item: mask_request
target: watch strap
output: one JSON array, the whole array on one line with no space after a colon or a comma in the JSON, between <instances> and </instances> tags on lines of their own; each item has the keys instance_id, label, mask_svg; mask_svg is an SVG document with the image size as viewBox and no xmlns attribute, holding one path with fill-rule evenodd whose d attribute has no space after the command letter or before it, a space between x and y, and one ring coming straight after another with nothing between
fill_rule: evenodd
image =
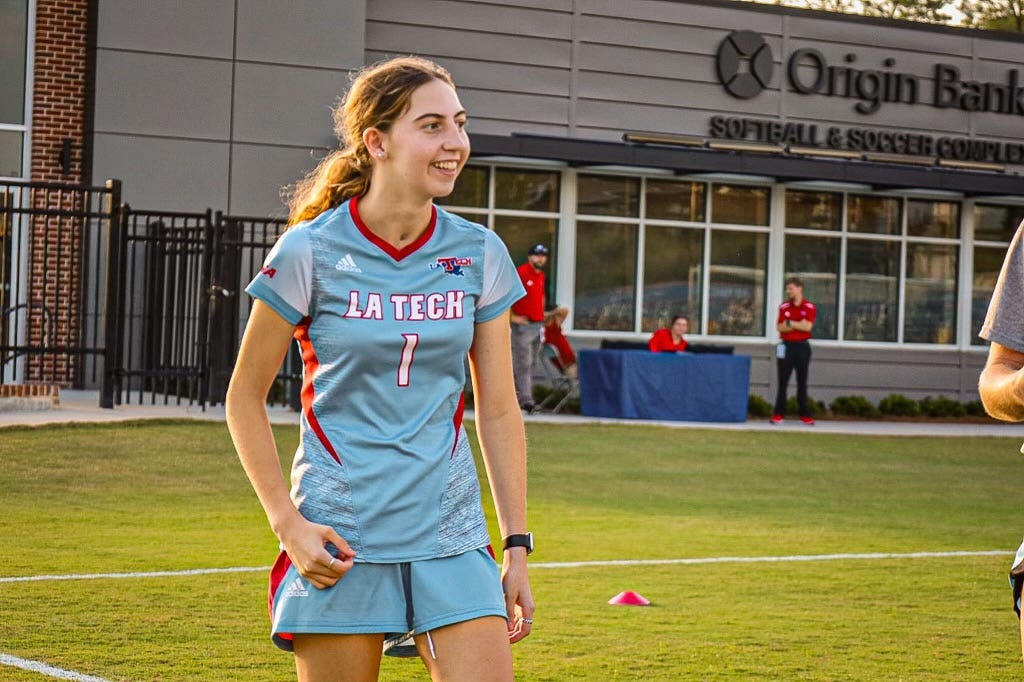
<instances>
[{"instance_id":1,"label":"watch strap","mask_svg":"<svg viewBox=\"0 0 1024 682\"><path fill-rule=\"evenodd\" d=\"M533 549L533 537L532 533L527 533L523 534L512 534L504 538L503 545L503 551L513 547L522 547L526 548L528 554L532 553Z\"/></svg>"}]
</instances>

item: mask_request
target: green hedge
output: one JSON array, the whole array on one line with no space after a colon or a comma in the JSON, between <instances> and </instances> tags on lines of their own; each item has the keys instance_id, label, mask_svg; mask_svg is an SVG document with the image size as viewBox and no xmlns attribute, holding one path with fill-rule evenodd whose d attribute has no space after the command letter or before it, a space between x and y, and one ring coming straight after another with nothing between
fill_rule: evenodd
<instances>
[{"instance_id":1,"label":"green hedge","mask_svg":"<svg viewBox=\"0 0 1024 682\"><path fill-rule=\"evenodd\" d=\"M963 403L944 396L926 397L918 401L901 394L890 394L881 400L877 406L862 395L838 396L827 407L821 402L809 397L808 404L812 416L819 417L828 413L832 415L872 419L882 417L922 417L937 418L982 417L986 414L980 400L975 400ZM772 404L759 396L751 394L748 403L748 416L756 418L769 417L773 412ZM786 415L794 415L798 413L796 397L790 397L787 402Z\"/></svg>"}]
</instances>

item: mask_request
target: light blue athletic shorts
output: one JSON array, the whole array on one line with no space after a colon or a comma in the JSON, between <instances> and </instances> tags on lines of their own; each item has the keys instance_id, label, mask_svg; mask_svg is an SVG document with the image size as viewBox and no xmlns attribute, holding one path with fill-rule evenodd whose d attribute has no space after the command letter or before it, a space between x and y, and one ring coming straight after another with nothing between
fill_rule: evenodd
<instances>
[{"instance_id":1,"label":"light blue athletic shorts","mask_svg":"<svg viewBox=\"0 0 1024 682\"><path fill-rule=\"evenodd\" d=\"M395 564L356 563L332 588L318 589L301 577L283 551L271 571L269 598L273 641L281 649L292 651L292 633L362 634L424 632L448 625L486 616L507 617L498 565L486 547L456 556Z\"/></svg>"}]
</instances>

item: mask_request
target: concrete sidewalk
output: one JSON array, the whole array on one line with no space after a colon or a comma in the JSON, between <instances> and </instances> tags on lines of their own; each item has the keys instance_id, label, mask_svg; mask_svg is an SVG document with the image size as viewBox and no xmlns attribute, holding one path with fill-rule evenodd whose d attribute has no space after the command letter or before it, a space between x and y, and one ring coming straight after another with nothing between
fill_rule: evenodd
<instances>
[{"instance_id":1,"label":"concrete sidewalk","mask_svg":"<svg viewBox=\"0 0 1024 682\"><path fill-rule=\"evenodd\" d=\"M593 418L577 415L536 414L525 416L526 422L570 424L596 423L607 424L642 424L675 428L802 432L872 435L935 436L987 436L1006 437L1024 441L1024 424L987 423L983 424L927 422L819 420L814 426L807 426L794 419L779 425L771 425L767 419L748 420L742 423L679 422ZM0 427L18 425L31 426L75 422L110 422L143 419L189 419L224 422L224 406L201 408L185 404L151 405L124 404L111 409L100 409L98 391L61 390L61 406L56 409L10 410L0 411ZM272 424L299 424L299 414L286 407L270 407L269 412ZM473 411L467 411L466 419L473 419Z\"/></svg>"}]
</instances>

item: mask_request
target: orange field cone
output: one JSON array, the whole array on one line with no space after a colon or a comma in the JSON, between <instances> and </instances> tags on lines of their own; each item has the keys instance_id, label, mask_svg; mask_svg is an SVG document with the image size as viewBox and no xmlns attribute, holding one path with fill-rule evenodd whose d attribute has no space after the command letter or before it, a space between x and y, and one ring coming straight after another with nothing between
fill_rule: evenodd
<instances>
[{"instance_id":1,"label":"orange field cone","mask_svg":"<svg viewBox=\"0 0 1024 682\"><path fill-rule=\"evenodd\" d=\"M607 602L612 605L621 605L644 606L650 605L650 601L638 593L633 591L623 591L611 599Z\"/></svg>"}]
</instances>

